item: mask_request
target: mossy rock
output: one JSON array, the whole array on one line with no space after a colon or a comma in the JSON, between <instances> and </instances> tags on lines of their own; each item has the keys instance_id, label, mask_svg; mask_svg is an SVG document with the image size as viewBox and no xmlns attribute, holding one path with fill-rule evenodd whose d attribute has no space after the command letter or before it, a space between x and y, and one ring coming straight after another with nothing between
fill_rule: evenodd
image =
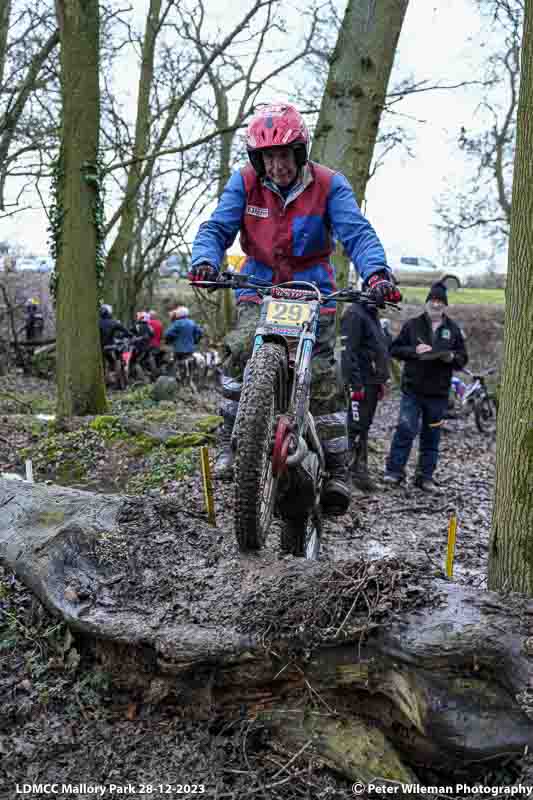
<instances>
[{"instance_id":1,"label":"mossy rock","mask_svg":"<svg viewBox=\"0 0 533 800\"><path fill-rule=\"evenodd\" d=\"M182 433L171 437L165 441L165 447L172 449L181 450L187 448L196 447L207 444L213 441L213 437L205 433L193 432L191 433Z\"/></svg>"},{"instance_id":2,"label":"mossy rock","mask_svg":"<svg viewBox=\"0 0 533 800\"><path fill-rule=\"evenodd\" d=\"M223 417L216 415L209 415L196 421L194 426L196 430L206 433L214 433L223 422Z\"/></svg>"},{"instance_id":3,"label":"mossy rock","mask_svg":"<svg viewBox=\"0 0 533 800\"><path fill-rule=\"evenodd\" d=\"M89 427L93 430L105 436L113 435L115 436L119 433L123 432L123 429L119 419L113 415L101 415L96 417L89 423Z\"/></svg>"},{"instance_id":4,"label":"mossy rock","mask_svg":"<svg viewBox=\"0 0 533 800\"><path fill-rule=\"evenodd\" d=\"M61 463L57 468L56 473L58 480L67 483L75 482L80 480L86 476L86 470L83 465L76 461L70 460Z\"/></svg>"},{"instance_id":5,"label":"mossy rock","mask_svg":"<svg viewBox=\"0 0 533 800\"><path fill-rule=\"evenodd\" d=\"M145 421L162 423L167 422L175 423L176 415L176 407L174 403L169 401L161 401L157 407L144 411L143 418Z\"/></svg>"},{"instance_id":6,"label":"mossy rock","mask_svg":"<svg viewBox=\"0 0 533 800\"><path fill-rule=\"evenodd\" d=\"M161 442L158 440L149 436L140 434L135 436L130 437L129 445L133 454L139 456L144 456L150 453L155 448L160 446Z\"/></svg>"},{"instance_id":7,"label":"mossy rock","mask_svg":"<svg viewBox=\"0 0 533 800\"><path fill-rule=\"evenodd\" d=\"M32 355L31 366L33 374L39 377L46 378L50 378L55 374L56 368L56 358L55 345L48 345L36 349Z\"/></svg>"},{"instance_id":8,"label":"mossy rock","mask_svg":"<svg viewBox=\"0 0 533 800\"><path fill-rule=\"evenodd\" d=\"M175 378L161 375L153 385L151 395L152 399L157 402L163 401L167 401L175 399L177 395L177 383Z\"/></svg>"}]
</instances>

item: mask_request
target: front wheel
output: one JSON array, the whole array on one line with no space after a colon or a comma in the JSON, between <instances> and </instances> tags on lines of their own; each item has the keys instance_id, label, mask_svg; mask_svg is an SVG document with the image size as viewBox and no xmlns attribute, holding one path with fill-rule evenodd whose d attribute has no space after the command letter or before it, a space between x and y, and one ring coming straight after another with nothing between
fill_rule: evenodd
<instances>
[{"instance_id":1,"label":"front wheel","mask_svg":"<svg viewBox=\"0 0 533 800\"><path fill-rule=\"evenodd\" d=\"M494 399L488 395L484 395L484 396L476 400L474 404L474 412L476 425L480 433L487 435L494 433L496 428L496 404Z\"/></svg>"},{"instance_id":2,"label":"front wheel","mask_svg":"<svg viewBox=\"0 0 533 800\"><path fill-rule=\"evenodd\" d=\"M266 342L256 351L249 366L238 415L237 445L235 463L235 531L240 551L258 550L264 546L271 520L276 498L277 480L272 471L272 447L277 416L282 410L283 386L286 357L285 349L281 345Z\"/></svg>"},{"instance_id":3,"label":"front wheel","mask_svg":"<svg viewBox=\"0 0 533 800\"><path fill-rule=\"evenodd\" d=\"M322 521L319 507L315 507L311 512L295 519L284 519L281 537L281 546L282 550L295 556L303 557L309 560L317 560L319 556L322 527Z\"/></svg>"}]
</instances>

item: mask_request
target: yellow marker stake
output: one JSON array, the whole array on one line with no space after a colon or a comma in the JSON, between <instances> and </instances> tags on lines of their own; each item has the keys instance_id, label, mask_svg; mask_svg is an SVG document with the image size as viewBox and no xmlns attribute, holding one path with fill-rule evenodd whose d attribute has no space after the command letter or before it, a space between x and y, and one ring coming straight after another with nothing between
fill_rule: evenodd
<instances>
[{"instance_id":1,"label":"yellow marker stake","mask_svg":"<svg viewBox=\"0 0 533 800\"><path fill-rule=\"evenodd\" d=\"M216 522L214 500L208 449L205 445L200 448L201 463L201 467L203 483L205 503L208 517L208 523L216 527Z\"/></svg>"},{"instance_id":2,"label":"yellow marker stake","mask_svg":"<svg viewBox=\"0 0 533 800\"><path fill-rule=\"evenodd\" d=\"M457 517L455 513L451 516L448 527L447 557L446 562L446 573L449 578L453 578L453 568L457 526Z\"/></svg>"}]
</instances>

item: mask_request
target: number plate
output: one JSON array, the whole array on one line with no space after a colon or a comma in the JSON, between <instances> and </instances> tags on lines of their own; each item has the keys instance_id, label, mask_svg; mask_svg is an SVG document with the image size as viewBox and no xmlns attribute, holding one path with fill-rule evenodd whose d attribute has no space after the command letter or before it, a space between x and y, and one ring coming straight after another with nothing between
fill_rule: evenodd
<instances>
[{"instance_id":1,"label":"number plate","mask_svg":"<svg viewBox=\"0 0 533 800\"><path fill-rule=\"evenodd\" d=\"M310 319L311 309L308 304L299 302L277 301L271 301L268 305L266 320L269 324L293 327L301 325Z\"/></svg>"}]
</instances>

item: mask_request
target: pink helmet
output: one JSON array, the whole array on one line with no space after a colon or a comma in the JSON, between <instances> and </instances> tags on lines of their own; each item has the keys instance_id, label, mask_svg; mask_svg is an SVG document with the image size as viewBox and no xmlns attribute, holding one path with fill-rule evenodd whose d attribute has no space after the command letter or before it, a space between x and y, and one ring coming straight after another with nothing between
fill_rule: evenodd
<instances>
[{"instance_id":1,"label":"pink helmet","mask_svg":"<svg viewBox=\"0 0 533 800\"><path fill-rule=\"evenodd\" d=\"M286 104L263 105L254 116L248 126L246 134L247 151L251 162L258 175L262 177L265 173L264 163L261 150L273 147L290 147L294 150L297 166L301 167L308 161L309 133L302 116L294 106Z\"/></svg>"},{"instance_id":2,"label":"pink helmet","mask_svg":"<svg viewBox=\"0 0 533 800\"><path fill-rule=\"evenodd\" d=\"M149 313L144 311L139 311L141 312L137 312L136 317L137 321L141 321L148 322L150 321L150 315Z\"/></svg>"}]
</instances>

